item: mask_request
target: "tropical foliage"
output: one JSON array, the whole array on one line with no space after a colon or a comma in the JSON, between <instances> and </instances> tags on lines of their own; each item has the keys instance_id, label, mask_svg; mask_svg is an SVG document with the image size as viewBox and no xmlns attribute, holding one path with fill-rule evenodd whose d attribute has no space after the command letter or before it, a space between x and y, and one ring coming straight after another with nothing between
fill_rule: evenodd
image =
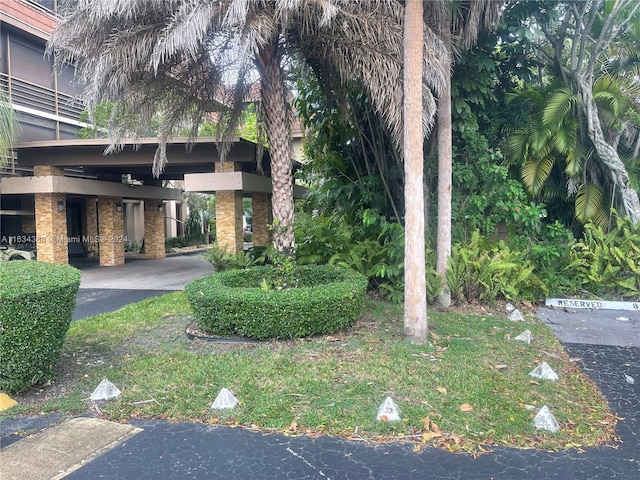
<instances>
[{"instance_id":1,"label":"tropical foliage","mask_svg":"<svg viewBox=\"0 0 640 480\"><path fill-rule=\"evenodd\" d=\"M9 154L18 126L15 112L9 103L6 93L3 88L0 88L0 167L4 166Z\"/></svg>"}]
</instances>

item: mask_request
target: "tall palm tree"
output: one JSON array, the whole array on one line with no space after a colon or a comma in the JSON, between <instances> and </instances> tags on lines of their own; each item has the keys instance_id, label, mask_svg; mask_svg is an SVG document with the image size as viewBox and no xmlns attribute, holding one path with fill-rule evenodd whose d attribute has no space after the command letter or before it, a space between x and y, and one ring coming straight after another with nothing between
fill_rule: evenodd
<instances>
[{"instance_id":1,"label":"tall palm tree","mask_svg":"<svg viewBox=\"0 0 640 480\"><path fill-rule=\"evenodd\" d=\"M404 324L405 334L416 344L426 343L427 338L427 326L426 283L425 260L423 170L423 143L424 135L422 123L415 120L421 118L423 90L421 81L423 57L423 0L406 0L404 31L404 96L403 100L404 118L404 162L405 180L404 184L405 206L405 297Z\"/></svg>"},{"instance_id":2,"label":"tall palm tree","mask_svg":"<svg viewBox=\"0 0 640 480\"><path fill-rule=\"evenodd\" d=\"M446 272L451 250L451 221L452 175L452 135L451 112L451 74L457 52L460 48L467 48L475 43L480 27L489 28L494 27L499 17L499 7L503 0L455 0L444 2L443 8L433 10L426 20L433 25L443 42L448 53L446 58L447 70L450 72L438 96L437 127L438 161L438 190L436 270L446 283ZM448 307L451 302L451 296L446 284L436 299L441 307Z\"/></svg>"},{"instance_id":3,"label":"tall palm tree","mask_svg":"<svg viewBox=\"0 0 640 480\"><path fill-rule=\"evenodd\" d=\"M52 37L50 47L59 63L74 63L80 83L85 84L84 97L90 107L103 99L117 101L112 128L115 149L124 137L139 132L159 109L163 113L154 165L154 175L159 176L166 162L166 147L176 126L188 118L194 136L206 112L217 106L221 96L230 109L222 129L220 147L223 158L230 146L230 140L241 116L242 103L256 67L260 76L263 116L269 145L273 186L274 245L280 252L293 250L293 205L290 133L290 105L285 86L285 63L293 60L307 63L321 76L329 94L332 87L352 81L362 85L400 149L403 131L402 102L403 89L402 74L403 4L395 0L221 0L214 2L203 0L65 0L61 9L63 18ZM430 88L438 89L445 76L440 60L444 54L442 44L430 29L425 28L424 57L422 72L424 90L420 121L427 126L434 115L435 103Z\"/></svg>"}]
</instances>

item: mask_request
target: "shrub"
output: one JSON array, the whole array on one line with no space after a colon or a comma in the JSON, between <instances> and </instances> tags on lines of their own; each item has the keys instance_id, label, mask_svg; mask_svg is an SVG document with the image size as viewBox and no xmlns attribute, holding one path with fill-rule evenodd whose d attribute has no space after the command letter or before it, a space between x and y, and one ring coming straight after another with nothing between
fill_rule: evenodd
<instances>
[{"instance_id":1,"label":"shrub","mask_svg":"<svg viewBox=\"0 0 640 480\"><path fill-rule=\"evenodd\" d=\"M447 280L453 301L459 302L479 300L483 302L493 302L498 298L510 300L518 298L535 300L544 294L544 286L533 272L534 268L525 257L524 252L512 251L503 241L491 242L481 235L476 230L472 235L470 241L463 245L458 244L453 247L447 271Z\"/></svg>"},{"instance_id":2,"label":"shrub","mask_svg":"<svg viewBox=\"0 0 640 480\"><path fill-rule=\"evenodd\" d=\"M165 239L165 249L168 250L175 248L182 248L188 246L188 243L184 236L180 236L178 237L169 237Z\"/></svg>"},{"instance_id":3,"label":"shrub","mask_svg":"<svg viewBox=\"0 0 640 480\"><path fill-rule=\"evenodd\" d=\"M362 309L367 283L367 277L348 269L324 265L320 266L296 266L294 276L296 285L292 288L272 287L272 285L281 285L281 269L271 266L263 266L242 270L230 270L197 280L186 287L185 291L199 326L205 330L218 335L239 335L258 339L275 338L294 338L335 332L355 322Z\"/></svg>"},{"instance_id":4,"label":"shrub","mask_svg":"<svg viewBox=\"0 0 640 480\"><path fill-rule=\"evenodd\" d=\"M640 225L634 225L628 217L620 217L612 210L613 219L611 228L607 232L601 227L590 223L585 226L583 239L572 245L570 270L579 280L583 289L593 295L603 295L627 298L637 298L640 293Z\"/></svg>"},{"instance_id":5,"label":"shrub","mask_svg":"<svg viewBox=\"0 0 640 480\"><path fill-rule=\"evenodd\" d=\"M0 390L12 393L20 392L37 383L51 378L60 353L63 342L71 321L80 282L80 271L68 265L56 265L34 261L32 262L0 262L0 329L1 333L0 340Z\"/></svg>"}]
</instances>

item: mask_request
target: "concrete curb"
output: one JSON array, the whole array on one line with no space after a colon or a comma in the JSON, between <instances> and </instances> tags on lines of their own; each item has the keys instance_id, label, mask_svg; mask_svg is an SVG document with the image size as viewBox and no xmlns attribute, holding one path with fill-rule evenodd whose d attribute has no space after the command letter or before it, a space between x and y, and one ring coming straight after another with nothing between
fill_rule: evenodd
<instances>
[{"instance_id":1,"label":"concrete curb","mask_svg":"<svg viewBox=\"0 0 640 480\"><path fill-rule=\"evenodd\" d=\"M131 425L115 423L100 419L80 417L82 418L73 418L33 436L24 439L0 450L0 462L3 480L23 479L38 480L60 479L139 433L143 430Z\"/></svg>"}]
</instances>

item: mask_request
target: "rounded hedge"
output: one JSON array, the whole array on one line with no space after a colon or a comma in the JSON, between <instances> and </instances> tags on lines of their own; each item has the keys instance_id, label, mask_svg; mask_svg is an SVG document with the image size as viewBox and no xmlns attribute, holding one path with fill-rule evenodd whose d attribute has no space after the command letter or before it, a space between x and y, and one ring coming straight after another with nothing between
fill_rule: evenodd
<instances>
[{"instance_id":1,"label":"rounded hedge","mask_svg":"<svg viewBox=\"0 0 640 480\"><path fill-rule=\"evenodd\" d=\"M61 265L32 261L21 262L0 262L0 389L8 393L18 393L39 382L49 380L59 359L61 348L72 318L81 276L80 271L68 265Z\"/></svg>"},{"instance_id":2,"label":"rounded hedge","mask_svg":"<svg viewBox=\"0 0 640 480\"><path fill-rule=\"evenodd\" d=\"M281 289L266 287L278 282L280 273L275 266L263 266L240 270L228 270L194 281L184 289L200 328L214 334L223 336L236 335L259 339L272 338L276 339L295 338L335 332L355 322L361 312L368 279L355 271L328 265L297 266L293 275L296 287Z\"/></svg>"}]
</instances>

